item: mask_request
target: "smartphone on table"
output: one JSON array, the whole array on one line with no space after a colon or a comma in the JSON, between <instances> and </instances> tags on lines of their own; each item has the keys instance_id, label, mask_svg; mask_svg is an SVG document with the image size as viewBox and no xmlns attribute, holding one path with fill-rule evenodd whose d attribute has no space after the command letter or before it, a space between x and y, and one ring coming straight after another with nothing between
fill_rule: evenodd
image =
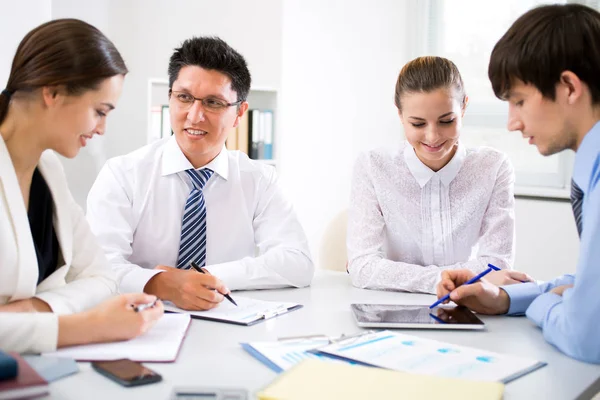
<instances>
[{"instance_id":1,"label":"smartphone on table","mask_svg":"<svg viewBox=\"0 0 600 400\"><path fill-rule=\"evenodd\" d=\"M162 380L161 375L145 367L140 363L132 361L128 359L117 359L119 360L103 361L96 361L91 363L93 369L110 379L126 387L136 386L158 382Z\"/></svg>"}]
</instances>

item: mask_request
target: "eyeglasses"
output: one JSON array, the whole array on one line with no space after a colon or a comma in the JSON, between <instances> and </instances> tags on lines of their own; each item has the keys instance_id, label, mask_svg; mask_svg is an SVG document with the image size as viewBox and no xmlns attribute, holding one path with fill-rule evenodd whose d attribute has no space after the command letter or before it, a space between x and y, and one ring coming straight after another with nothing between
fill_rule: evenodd
<instances>
[{"instance_id":1,"label":"eyeglasses","mask_svg":"<svg viewBox=\"0 0 600 400\"><path fill-rule=\"evenodd\" d=\"M190 109L196 100L200 101L204 109L209 112L217 113L221 113L225 111L228 107L240 105L244 100L239 100L233 103L229 103L221 99L216 98L212 97L202 98L197 98L186 92L178 91L170 91L170 96L175 98L178 105L181 109L186 110Z\"/></svg>"}]
</instances>

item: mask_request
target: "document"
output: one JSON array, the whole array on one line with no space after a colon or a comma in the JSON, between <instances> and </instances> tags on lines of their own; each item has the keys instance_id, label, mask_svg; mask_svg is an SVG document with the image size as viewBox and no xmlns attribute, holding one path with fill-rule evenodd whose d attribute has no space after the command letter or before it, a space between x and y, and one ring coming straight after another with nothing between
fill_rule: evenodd
<instances>
[{"instance_id":1,"label":"document","mask_svg":"<svg viewBox=\"0 0 600 400\"><path fill-rule=\"evenodd\" d=\"M328 400L333 399L356 400L372 399L385 400L410 400L433 399L456 400L472 399L483 400L498 400L502 399L504 388L503 384L495 382L478 382L415 374L404 373L396 371L310 359L306 360L279 376L265 388L259 391L257 395L259 400Z\"/></svg>"},{"instance_id":2,"label":"document","mask_svg":"<svg viewBox=\"0 0 600 400\"><path fill-rule=\"evenodd\" d=\"M460 378L481 381L494 381L506 383L546 365L533 359L501 354L479 349L451 344L386 330L342 341L317 349L318 353L356 361L369 365L393 370L454 378Z\"/></svg>"},{"instance_id":3,"label":"document","mask_svg":"<svg viewBox=\"0 0 600 400\"><path fill-rule=\"evenodd\" d=\"M189 311L178 308L169 302L165 302L165 311L190 314L193 318L196 318L242 325L251 325L303 307L300 304L287 302L277 302L260 300L236 295L234 299L238 303L238 307L226 300L220 303L218 307L205 311Z\"/></svg>"},{"instance_id":4,"label":"document","mask_svg":"<svg viewBox=\"0 0 600 400\"><path fill-rule=\"evenodd\" d=\"M74 346L61 349L54 352L42 353L47 356L68 357L80 361L112 360L126 358L134 361L145 362L174 362L177 356L191 320L189 315L181 314L164 314L148 332L136 338L127 341Z\"/></svg>"},{"instance_id":5,"label":"document","mask_svg":"<svg viewBox=\"0 0 600 400\"><path fill-rule=\"evenodd\" d=\"M338 360L319 354L315 354L308 351L328 345L331 342L325 338L317 338L315 339L295 340L291 341L263 342L241 343L242 347L251 355L274 371L279 373L289 369L295 365L306 359L320 359L334 361Z\"/></svg>"}]
</instances>

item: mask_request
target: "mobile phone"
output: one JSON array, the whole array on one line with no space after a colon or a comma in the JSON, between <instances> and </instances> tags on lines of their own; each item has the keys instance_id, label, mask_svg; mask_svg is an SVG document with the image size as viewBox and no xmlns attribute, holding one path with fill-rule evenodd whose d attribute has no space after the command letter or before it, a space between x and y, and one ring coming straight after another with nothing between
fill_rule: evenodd
<instances>
[{"instance_id":1,"label":"mobile phone","mask_svg":"<svg viewBox=\"0 0 600 400\"><path fill-rule=\"evenodd\" d=\"M92 362L92 366L96 371L110 379L126 387L143 385L161 381L162 379L161 375L145 367L140 363L132 361L128 359L117 359L119 360L103 361L98 361Z\"/></svg>"}]
</instances>

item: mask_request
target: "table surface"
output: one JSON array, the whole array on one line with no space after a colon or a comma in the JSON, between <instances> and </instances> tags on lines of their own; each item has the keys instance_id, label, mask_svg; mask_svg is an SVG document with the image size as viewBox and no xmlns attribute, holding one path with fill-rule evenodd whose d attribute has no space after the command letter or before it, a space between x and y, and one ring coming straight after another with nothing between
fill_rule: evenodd
<instances>
[{"instance_id":1,"label":"table surface","mask_svg":"<svg viewBox=\"0 0 600 400\"><path fill-rule=\"evenodd\" d=\"M243 388L248 390L252 399L257 391L272 381L278 375L245 352L240 346L240 342L273 341L280 337L319 334L335 336L359 331L350 309L350 303L415 304L431 304L435 299L431 295L365 290L352 287L346 273L318 270L311 288L237 292L233 293L265 300L297 302L303 304L303 308L249 327L193 319L176 362L163 364L144 364L162 375L163 382L134 388L124 388L93 371L88 363L80 363L81 372L50 384L50 399L168 399L174 386L201 386ZM407 333L460 345L477 347L497 352L517 355L548 362L547 366L507 384L505 390L505 399L561 399L588 398L600 389L600 366L576 361L564 355L545 341L539 328L523 317L480 316L487 326L485 331L456 331L404 330Z\"/></svg>"}]
</instances>

